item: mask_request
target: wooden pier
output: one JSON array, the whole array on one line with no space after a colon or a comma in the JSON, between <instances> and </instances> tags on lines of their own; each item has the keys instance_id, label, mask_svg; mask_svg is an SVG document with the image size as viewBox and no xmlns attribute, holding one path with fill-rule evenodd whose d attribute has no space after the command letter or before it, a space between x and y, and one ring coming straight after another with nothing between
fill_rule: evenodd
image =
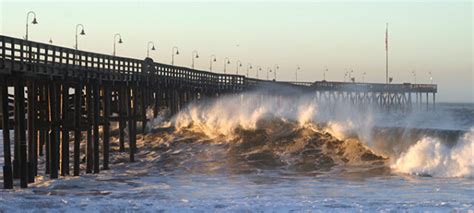
<instances>
[{"instance_id":1,"label":"wooden pier","mask_svg":"<svg viewBox=\"0 0 474 213\"><path fill-rule=\"evenodd\" d=\"M0 99L3 139L4 164L3 169L4 188L13 188L13 179L19 179L20 187L27 187L40 173L38 169L39 158L43 158L46 166L42 174L48 175L51 179L69 175L79 176L81 172L90 173L98 173L109 168L110 146L110 122L117 122L119 127L119 139L120 151L124 152L128 146L130 161L135 161L137 131L142 133L147 122L146 113L147 109L152 109L155 118L163 107L174 114L191 102L257 89L279 88L281 87L294 88L293 92L313 94L316 100L330 104L340 101L360 105L366 104L381 107L390 107L411 108L414 103L422 103L422 94L426 94L426 107L431 93L433 106L435 101L436 85L412 84L369 84L334 82L285 82L260 80L238 75L216 73L158 63L149 58L141 60L88 52L0 35ZM80 163L85 158L86 171L81 171ZM82 156L81 147L82 142L86 144L85 156ZM15 130L12 142L9 130ZM271 89L273 94L281 94L277 89ZM74 138L70 148L70 136ZM137 129L137 123L141 125L142 129ZM129 130L126 139L125 129ZM10 149L13 144L13 156ZM71 150L74 156L69 156ZM101 135L99 129L103 131Z\"/></svg>"}]
</instances>

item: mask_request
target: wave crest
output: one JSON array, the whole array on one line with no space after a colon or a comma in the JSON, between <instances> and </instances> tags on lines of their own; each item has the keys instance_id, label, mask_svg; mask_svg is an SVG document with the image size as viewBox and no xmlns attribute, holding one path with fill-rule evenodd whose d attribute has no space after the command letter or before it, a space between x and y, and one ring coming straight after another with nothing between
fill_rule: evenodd
<instances>
[{"instance_id":1,"label":"wave crest","mask_svg":"<svg viewBox=\"0 0 474 213\"><path fill-rule=\"evenodd\" d=\"M396 161L391 167L397 171L403 173L426 176L445 177L466 177L470 178L474 177L474 128L471 131L467 133L455 144L451 147L442 143L439 139L427 137L423 138L409 148L406 152L402 153Z\"/></svg>"}]
</instances>

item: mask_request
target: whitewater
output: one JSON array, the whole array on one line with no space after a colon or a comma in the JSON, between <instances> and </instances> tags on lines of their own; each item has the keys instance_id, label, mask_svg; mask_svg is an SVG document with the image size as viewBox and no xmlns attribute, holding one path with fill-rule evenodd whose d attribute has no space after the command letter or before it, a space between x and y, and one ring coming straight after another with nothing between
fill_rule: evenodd
<instances>
[{"instance_id":1,"label":"whitewater","mask_svg":"<svg viewBox=\"0 0 474 213\"><path fill-rule=\"evenodd\" d=\"M127 153L118 152L118 135L113 130L111 169L100 174L61 178L57 180L39 179L28 189L0 190L0 210L23 210L67 211L73 209L84 211L256 211L413 211L474 211L474 119L474 104L438 104L436 110L415 109L409 112L392 111L388 112L374 108L355 108L347 104L329 105L317 102L311 95L291 96L264 96L259 91L241 94L223 96L215 99L192 103L172 117L168 118L166 108L161 112L162 116L153 119L150 112L145 134L138 135L137 163L127 163Z\"/></svg>"}]
</instances>

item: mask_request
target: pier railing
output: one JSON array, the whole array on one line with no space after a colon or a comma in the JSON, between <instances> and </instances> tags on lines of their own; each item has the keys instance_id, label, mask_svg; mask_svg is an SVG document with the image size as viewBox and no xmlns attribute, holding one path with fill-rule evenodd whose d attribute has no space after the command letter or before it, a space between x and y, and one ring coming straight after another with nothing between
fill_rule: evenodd
<instances>
[{"instance_id":1,"label":"pier railing","mask_svg":"<svg viewBox=\"0 0 474 213\"><path fill-rule=\"evenodd\" d=\"M0 35L0 74L9 74L11 70L23 72L27 75L39 75L58 76L66 78L72 78L114 81L128 81L145 80L151 76L155 76L163 85L175 85L179 83L186 87L198 89L229 90L240 91L246 88L252 88L274 82L265 80L250 78L241 75L223 74L158 63L146 59L142 60L89 52L37 42ZM398 84L383 84L373 83L331 82L327 81L307 82L278 81L278 83L295 86L309 87L315 90L327 91L382 92L437 92L437 86L433 84L412 84L408 83ZM143 69L145 63L152 63L152 69Z\"/></svg>"},{"instance_id":2,"label":"pier railing","mask_svg":"<svg viewBox=\"0 0 474 213\"><path fill-rule=\"evenodd\" d=\"M95 53L63 47L4 36L0 36L0 74L10 74L12 70L22 72L26 75L43 75L94 80L111 81L133 81L141 79L144 80L153 76L157 77L160 82L166 85L173 85L179 83L187 87L201 88L206 87L218 90L243 90L245 85L245 76L228 74L220 74L211 72L196 70L184 67L156 63L151 60L141 60ZM150 63L153 65L148 69L144 69L144 63Z\"/></svg>"},{"instance_id":3,"label":"pier railing","mask_svg":"<svg viewBox=\"0 0 474 213\"><path fill-rule=\"evenodd\" d=\"M341 91L364 92L428 92L433 93L437 92L437 85L431 84L410 84L412 83L395 84L368 83L339 82L317 81L308 86L310 86L316 90L323 91Z\"/></svg>"}]
</instances>

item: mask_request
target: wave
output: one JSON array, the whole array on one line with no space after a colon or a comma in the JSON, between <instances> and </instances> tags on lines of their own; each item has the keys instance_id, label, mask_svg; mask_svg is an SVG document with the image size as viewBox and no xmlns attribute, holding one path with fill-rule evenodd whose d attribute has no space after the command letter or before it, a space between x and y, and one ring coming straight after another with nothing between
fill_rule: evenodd
<instances>
[{"instance_id":1,"label":"wave","mask_svg":"<svg viewBox=\"0 0 474 213\"><path fill-rule=\"evenodd\" d=\"M474 127L470 132L466 133L461 139L451 147L436 138L429 137L425 137L418 141L405 152L404 151L391 167L399 172L416 175L442 177L461 177L474 178Z\"/></svg>"},{"instance_id":2,"label":"wave","mask_svg":"<svg viewBox=\"0 0 474 213\"><path fill-rule=\"evenodd\" d=\"M415 120L418 126L430 113L411 114L405 118L401 114L381 112L368 108L363 111L354 110L349 106L334 106L329 109L319 105L311 96L285 97L278 96L270 97L255 92L246 94L223 96L218 99L191 104L172 118L169 124L175 130L170 134L161 162L165 168L174 169L182 168L186 171L211 172L229 170L236 172L245 172L269 168L287 171L316 172L328 171L341 167L350 168L363 167L367 169L384 168L397 172L418 175L444 177L472 177L473 135L472 131L463 135L463 131L457 130L429 129L422 125L423 129L410 127L410 121ZM439 109L437 116L448 116L448 114ZM399 127L402 123L406 127ZM394 123L399 126L390 126Z\"/></svg>"}]
</instances>

